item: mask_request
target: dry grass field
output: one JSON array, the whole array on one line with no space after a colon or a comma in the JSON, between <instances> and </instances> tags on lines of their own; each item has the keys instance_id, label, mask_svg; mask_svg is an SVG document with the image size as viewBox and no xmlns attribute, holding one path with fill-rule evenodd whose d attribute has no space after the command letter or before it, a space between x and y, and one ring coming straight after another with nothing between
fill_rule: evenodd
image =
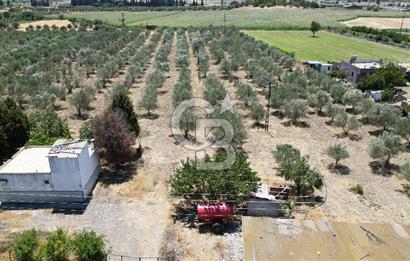
<instances>
[{"instance_id":1,"label":"dry grass field","mask_svg":"<svg viewBox=\"0 0 410 261\"><path fill-rule=\"evenodd\" d=\"M9 210L0 212L0 221L1 237L33 227L43 231L51 231L58 227L66 228L71 232L87 229L93 229L104 236L114 253L135 256L158 256L165 247L174 248L180 260L240 260L242 257L237 244L242 245L240 232L218 236L199 234L198 230L185 228L179 223L173 224L171 219L172 205L177 200L170 197L168 183L170 176L184 158L194 157L194 152L183 148L175 142L170 126L170 119L173 112L171 91L178 79L178 69L176 65L176 35L175 35L168 60L169 71L158 98L158 107L155 111L157 118L140 117L139 122L142 131L137 141L143 148L143 158L134 166L120 170L115 173L106 170L94 191L93 198L83 214L78 215L59 213L51 213L51 209L21 210ZM287 126L286 121L275 113L269 115L270 123L269 131L255 127L254 121L240 105L235 108L243 116L248 138L242 146L252 166L266 184L287 184L278 174L278 166L273 157L272 152L277 144L288 143L296 147L305 155L309 155L309 163L323 174L326 186L319 194L327 200L321 207L312 209L303 205L295 210L295 219L329 220L341 222L374 222L387 223L394 222L410 224L410 209L409 198L400 191L402 184L409 183L397 177L394 173L383 175L376 174L370 164L373 160L368 156L368 145L378 128L366 125L350 137L340 137L341 130L329 125L329 118L317 115L313 109L310 110L303 126ZM128 64L113 77L107 87L95 96L87 115L92 117L105 110L109 103L111 89L117 83L123 81ZM348 173L334 173L329 166L332 162L325 153L327 147L337 142L346 145L351 156L342 163L348 168ZM128 92L139 116L146 113L135 104L141 99L148 74L154 70L154 53L141 77L136 80ZM84 120L75 116L75 108L66 101L57 101L56 110L59 115L67 120L74 137L78 136L79 128ZM197 79L198 67L189 42L191 81L193 97L202 97L204 82ZM209 73L214 73L232 98L236 97L236 87L223 77L214 59L210 59ZM265 106L267 102L260 88L250 79L246 77L245 68L240 68L233 76L250 85L258 92L257 98ZM393 165L401 165L410 159L410 151L408 150L391 160ZM350 186L361 183L365 194L361 197L349 191ZM97 79L92 75L87 79L83 79L89 86ZM155 53L159 51L160 41L156 47ZM209 47L205 50L210 54Z\"/></svg>"},{"instance_id":2,"label":"dry grass field","mask_svg":"<svg viewBox=\"0 0 410 261\"><path fill-rule=\"evenodd\" d=\"M42 26L47 25L50 27L51 27L54 25L58 27L59 28L64 26L66 27L70 24L72 24L67 20L42 20L40 21L36 21L24 23L20 24L18 30L20 31L24 31L30 26L34 27L35 28L38 26L44 27Z\"/></svg>"},{"instance_id":3,"label":"dry grass field","mask_svg":"<svg viewBox=\"0 0 410 261\"><path fill-rule=\"evenodd\" d=\"M400 29L402 25L403 30L404 29L410 29L410 18L405 18L404 20L401 18L385 18L365 17L362 17L343 22L342 23L348 26L362 26L371 27L377 29Z\"/></svg>"}]
</instances>

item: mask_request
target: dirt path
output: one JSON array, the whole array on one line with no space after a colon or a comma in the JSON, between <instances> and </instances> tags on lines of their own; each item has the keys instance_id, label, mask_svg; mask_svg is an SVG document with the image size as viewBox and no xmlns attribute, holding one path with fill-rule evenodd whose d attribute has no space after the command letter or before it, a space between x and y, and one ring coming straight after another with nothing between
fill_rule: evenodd
<instances>
[{"instance_id":1,"label":"dirt path","mask_svg":"<svg viewBox=\"0 0 410 261\"><path fill-rule=\"evenodd\" d=\"M351 20L343 22L342 23L350 27L355 26L364 26L373 28L378 29L400 29L401 26L403 21L403 29L410 28L410 18L405 18L404 20L401 18L380 18L364 17L360 17L362 18L358 18Z\"/></svg>"}]
</instances>

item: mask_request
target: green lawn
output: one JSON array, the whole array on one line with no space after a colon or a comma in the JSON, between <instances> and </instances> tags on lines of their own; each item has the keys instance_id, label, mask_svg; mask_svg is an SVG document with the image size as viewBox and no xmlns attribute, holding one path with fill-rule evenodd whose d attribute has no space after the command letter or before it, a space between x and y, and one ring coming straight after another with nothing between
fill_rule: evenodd
<instances>
[{"instance_id":1,"label":"green lawn","mask_svg":"<svg viewBox=\"0 0 410 261\"><path fill-rule=\"evenodd\" d=\"M307 29L313 19L325 26L341 26L340 21L353 19L359 17L373 16L386 17L400 17L400 13L396 12L375 12L363 10L349 10L332 8L320 9L275 8L240 8L226 11L226 24L248 29ZM147 11L143 12L124 12L127 26L151 24L169 26L182 26L186 27L191 26L224 25L224 11ZM76 12L63 14L67 17L72 17L83 18L91 20L96 19L100 19L109 23L120 25L121 11L107 12Z\"/></svg>"},{"instance_id":2,"label":"green lawn","mask_svg":"<svg viewBox=\"0 0 410 261\"><path fill-rule=\"evenodd\" d=\"M323 31L317 33L317 37L313 38L311 31L245 31L250 35L271 45L288 52L295 52L296 58L300 60L339 61L345 59L349 59L353 54L358 55L359 59L385 59L393 61L410 62L410 52L407 50L364 40L340 35Z\"/></svg>"}]
</instances>

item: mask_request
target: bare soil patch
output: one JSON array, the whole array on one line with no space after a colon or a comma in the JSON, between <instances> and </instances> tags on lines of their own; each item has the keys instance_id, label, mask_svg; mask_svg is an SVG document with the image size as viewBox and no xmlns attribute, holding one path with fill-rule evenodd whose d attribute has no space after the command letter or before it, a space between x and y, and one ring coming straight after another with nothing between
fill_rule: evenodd
<instances>
[{"instance_id":1,"label":"bare soil patch","mask_svg":"<svg viewBox=\"0 0 410 261\"><path fill-rule=\"evenodd\" d=\"M371 27L377 29L400 29L402 21L402 18L385 18L365 17L361 17L363 18L358 18L351 20L343 22L342 23L350 27L355 26L362 26ZM403 28L410 28L410 18L405 18L403 24Z\"/></svg>"}]
</instances>

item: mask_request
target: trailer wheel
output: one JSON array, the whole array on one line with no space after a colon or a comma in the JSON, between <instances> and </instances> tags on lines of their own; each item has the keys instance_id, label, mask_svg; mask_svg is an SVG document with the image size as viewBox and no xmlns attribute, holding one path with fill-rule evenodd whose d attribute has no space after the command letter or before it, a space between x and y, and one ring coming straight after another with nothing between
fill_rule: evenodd
<instances>
[{"instance_id":1,"label":"trailer wheel","mask_svg":"<svg viewBox=\"0 0 410 261\"><path fill-rule=\"evenodd\" d=\"M216 222L212 224L211 229L214 234L216 234L220 235L224 233L224 225L220 223Z\"/></svg>"}]
</instances>

